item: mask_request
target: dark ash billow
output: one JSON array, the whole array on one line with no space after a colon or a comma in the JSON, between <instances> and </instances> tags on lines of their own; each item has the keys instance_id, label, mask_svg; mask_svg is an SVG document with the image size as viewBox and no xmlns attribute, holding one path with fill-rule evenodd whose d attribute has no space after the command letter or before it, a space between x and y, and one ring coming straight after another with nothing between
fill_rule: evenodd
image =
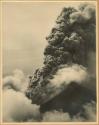
<instances>
[{"instance_id":1,"label":"dark ash billow","mask_svg":"<svg viewBox=\"0 0 99 125\"><path fill-rule=\"evenodd\" d=\"M95 72L91 72L91 68L90 64L91 58L95 58L96 48L96 24L95 7L92 5L88 4L84 4L80 6L78 10L70 7L66 8L63 8L62 12L61 12L56 21L56 26L52 29L50 34L45 38L48 42L48 44L44 51L45 58L44 59L44 65L41 69L37 69L34 74L34 75L30 77L30 83L28 88L26 92L27 97L31 99L33 104L37 104L40 105L40 110L42 113L49 112L56 110L57 111L68 112L72 118L76 115L83 118L82 122L83 121L90 121L88 117L84 108L84 104L85 105L89 103L96 102L96 79ZM59 86L55 84L54 84L56 80L58 85L59 83ZM95 61L93 64L95 69ZM78 77L73 77L78 74ZM62 78L62 77L66 77L67 78ZM93 53L94 57L92 55ZM92 121L94 121L93 118Z\"/></svg>"}]
</instances>

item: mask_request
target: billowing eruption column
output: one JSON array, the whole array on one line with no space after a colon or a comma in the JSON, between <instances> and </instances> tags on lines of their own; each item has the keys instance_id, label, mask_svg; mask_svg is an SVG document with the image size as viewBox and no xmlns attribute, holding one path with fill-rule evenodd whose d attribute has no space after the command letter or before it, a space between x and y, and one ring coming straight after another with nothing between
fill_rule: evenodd
<instances>
[{"instance_id":1,"label":"billowing eruption column","mask_svg":"<svg viewBox=\"0 0 99 125\"><path fill-rule=\"evenodd\" d=\"M85 4L87 5L81 5L78 10L70 7L68 8L63 8L62 12L61 12L56 21L56 26L52 29L50 34L45 38L48 42L48 44L44 51L45 58L44 59L44 65L41 69L37 69L34 74L34 75L30 77L30 83L27 91L26 94L31 100L32 98L32 103L35 103L41 105L41 111L43 112L47 110L57 109L62 109L71 113L72 114L77 113L78 109L80 109L82 104L90 101L91 100L95 100L95 93L92 92L94 91L89 90L88 87L84 87L79 83L84 83L89 81L85 79L87 79L89 75L87 72L89 61L88 63L90 53L93 52L95 53L95 47L96 39L95 41L96 35L95 37L96 31L95 33L96 28L95 19L95 8L93 5L89 5ZM78 77L72 77L74 76L78 73ZM59 81L55 79L57 79L58 77ZM84 77L80 79L80 77ZM64 78L61 80L59 79Z\"/></svg>"}]
</instances>

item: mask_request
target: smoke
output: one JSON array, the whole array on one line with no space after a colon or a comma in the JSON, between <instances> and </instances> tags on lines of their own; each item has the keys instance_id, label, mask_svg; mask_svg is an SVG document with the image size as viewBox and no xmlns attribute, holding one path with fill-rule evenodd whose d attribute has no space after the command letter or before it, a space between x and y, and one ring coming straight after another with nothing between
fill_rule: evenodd
<instances>
[{"instance_id":1,"label":"smoke","mask_svg":"<svg viewBox=\"0 0 99 125\"><path fill-rule=\"evenodd\" d=\"M95 122L96 120L96 109L95 111L96 107L96 103L93 101L89 103L88 103L83 106L83 111L84 109L83 113L82 111L72 117L70 115L68 112L63 112L62 110L58 111L54 110L49 112L44 113L43 116L43 120L41 121L48 122L86 122L90 121L91 122Z\"/></svg>"},{"instance_id":2,"label":"smoke","mask_svg":"<svg viewBox=\"0 0 99 125\"><path fill-rule=\"evenodd\" d=\"M96 53L94 51L90 51L92 52L89 52L88 57L88 67L89 71L93 78L94 77L95 79L96 75Z\"/></svg>"},{"instance_id":3,"label":"smoke","mask_svg":"<svg viewBox=\"0 0 99 125\"><path fill-rule=\"evenodd\" d=\"M4 89L3 96L3 121L6 122L24 122L22 121L29 122L40 122L38 121L45 122L73 122L90 121L95 121L96 115L96 110L95 112L96 107L94 106L96 106L95 102L92 102L87 104L83 106L84 108L83 107L84 111L84 115L87 117L82 117L80 112L76 115L72 117L70 115L68 112L63 112L62 110L58 111L54 110L49 112L45 112L44 114L40 114L39 107L39 106L35 104L31 104L31 100L28 99L22 92L14 90L13 88L7 89L8 88ZM42 120L41 118L42 116ZM7 84L7 81L6 82Z\"/></svg>"},{"instance_id":4,"label":"smoke","mask_svg":"<svg viewBox=\"0 0 99 125\"><path fill-rule=\"evenodd\" d=\"M87 104L88 105L84 105L85 114L87 119L89 120L87 121L96 121L96 104L93 100L92 102Z\"/></svg>"},{"instance_id":5,"label":"smoke","mask_svg":"<svg viewBox=\"0 0 99 125\"><path fill-rule=\"evenodd\" d=\"M3 121L6 122L17 122L15 121L19 122L28 121L26 120L33 119L35 122L38 117L39 119L39 106L35 105L36 104L31 104L31 100L28 99L23 93L19 92L17 92L11 89L12 90L5 90L7 91L3 93L3 99L4 97L3 102Z\"/></svg>"},{"instance_id":6,"label":"smoke","mask_svg":"<svg viewBox=\"0 0 99 125\"><path fill-rule=\"evenodd\" d=\"M56 26L52 30L49 36L46 38L49 44L45 49L44 54L45 55L44 62L44 66L40 69L36 70L33 77L30 77L30 84L23 72L19 70L15 70L12 75L4 78L3 82L3 122L20 122L27 121L25 122L31 121L31 122L35 121L56 122L65 122L92 121L96 121L96 103L91 100L95 100L94 94L96 92L95 83L96 78L95 69L95 21L95 7L92 5L88 4L84 4L79 7L79 11L73 8L64 8L59 16L56 21ZM67 96L73 93L72 87L74 87L75 91L78 91L79 95L78 97L75 93L70 102L69 101L70 97L66 97L66 101L62 100L59 105L60 109L56 110L55 111L56 105L52 100L52 107L48 107L50 111L46 110L44 114L40 112L40 107L44 104L49 103L53 97L53 100L55 96L59 97L58 95L63 92L67 92L68 87L70 92ZM69 87L72 83L79 88L81 88L81 94L75 86ZM73 106L75 107L75 111L77 110L76 115L73 111ZM65 104L68 103L72 103L71 107ZM64 105L66 106L66 110L62 110L64 109ZM70 107L72 115L68 109ZM88 25L84 24L88 22ZM75 99L75 97L78 98L79 99ZM79 111L76 109L79 108ZM91 91L89 91L89 87ZM93 93L93 89L94 87L94 91ZM30 99L26 98L29 97ZM88 91L88 93L85 92Z\"/></svg>"},{"instance_id":7,"label":"smoke","mask_svg":"<svg viewBox=\"0 0 99 125\"><path fill-rule=\"evenodd\" d=\"M64 68L59 69L57 73L56 72L56 76L55 74L54 77L50 82L54 85L58 87L62 84L68 85L69 84L72 82L76 82L76 83L80 84L86 80L87 80L89 76L87 72L86 68L84 68L84 67L80 65L74 64L75 65L67 66L62 67Z\"/></svg>"},{"instance_id":8,"label":"smoke","mask_svg":"<svg viewBox=\"0 0 99 125\"><path fill-rule=\"evenodd\" d=\"M82 86L87 88L95 93L96 89L96 68L95 70L96 65L95 54L94 52L90 52L90 54L88 58L88 68L85 68L84 66L76 64L73 64L69 66L67 65L61 67L56 73L53 77L54 78L50 80L51 85L55 87L53 88L58 88L56 89L60 88L59 90L61 91L65 89L71 82L74 82Z\"/></svg>"},{"instance_id":9,"label":"smoke","mask_svg":"<svg viewBox=\"0 0 99 125\"><path fill-rule=\"evenodd\" d=\"M48 83L45 88L46 88L46 93L42 92L44 93L44 97L43 96L43 94L41 95L42 97L40 98L45 98L43 100L43 103L48 101L49 100L50 100L56 96L57 95L58 95L64 90L73 82L78 83L76 84L80 84L82 85L88 82L90 78L89 74L88 73L86 68L82 66L77 64L75 64L68 66L69 65L64 65L60 66L58 71L55 73L56 74L52 76L52 78L49 77ZM84 86L86 86L85 84Z\"/></svg>"},{"instance_id":10,"label":"smoke","mask_svg":"<svg viewBox=\"0 0 99 125\"><path fill-rule=\"evenodd\" d=\"M79 7L79 10L78 11L71 14L70 17L70 22L73 23L75 22L80 23L85 23L90 20L95 20L95 6L90 4L84 3L85 4L81 4Z\"/></svg>"},{"instance_id":11,"label":"smoke","mask_svg":"<svg viewBox=\"0 0 99 125\"><path fill-rule=\"evenodd\" d=\"M71 119L69 114L67 113L63 113L65 112L59 111L54 110L49 112L44 113L43 117L43 121L46 122L69 122Z\"/></svg>"},{"instance_id":12,"label":"smoke","mask_svg":"<svg viewBox=\"0 0 99 125\"><path fill-rule=\"evenodd\" d=\"M21 70L16 69L11 76L8 76L4 77L3 82L3 89L10 89L11 88L15 90L16 91L23 91L23 92L27 89L28 85L28 80L24 74Z\"/></svg>"},{"instance_id":13,"label":"smoke","mask_svg":"<svg viewBox=\"0 0 99 125\"><path fill-rule=\"evenodd\" d=\"M23 90L25 90L26 85L24 84L28 84L27 82L27 78L22 71L18 70L15 70L12 76L8 76L4 78L3 91L3 121L6 122L46 122L72 122L91 121L95 121L96 115L96 110L95 112L96 107L94 106L96 106L95 102L91 102L83 106L84 112L84 117L81 116L82 113L80 112L75 115L72 118L71 115L68 113L70 112L63 112L61 109L57 111L57 110L48 111L44 113L45 114L40 113L40 106L35 104L32 104L30 99L28 99L25 95ZM70 82L74 81L80 83L88 78L88 74L86 69L82 66L75 64L71 66L70 67L65 65L66 66L61 66L57 73L55 74L53 79L50 82L50 84L54 86L55 90L53 91L53 95L55 96L54 94L59 92L63 90L64 86L63 84L63 88L59 86L64 83L66 86L69 85ZM50 85L48 89L52 89L50 87ZM64 76L65 74L65 78ZM50 96L49 94L48 96ZM73 75L74 74L76 75ZM26 82L23 82L24 81ZM60 84L57 84L58 83Z\"/></svg>"},{"instance_id":14,"label":"smoke","mask_svg":"<svg viewBox=\"0 0 99 125\"><path fill-rule=\"evenodd\" d=\"M30 99L29 99L25 96L24 91L25 90L28 83L27 84L27 79L22 71L18 70L15 70L13 75L12 76L8 76L4 78L3 91L3 121L6 122L21 122L30 120L35 121L39 121L40 117L40 115L39 106L35 104L32 104Z\"/></svg>"},{"instance_id":15,"label":"smoke","mask_svg":"<svg viewBox=\"0 0 99 125\"><path fill-rule=\"evenodd\" d=\"M38 88L39 90L39 91L38 95L34 96L32 95L33 100L34 104L36 99L36 103L38 101L37 105L38 104L42 104L43 102L43 104L48 101L50 100L61 93L63 91L68 88L69 85L73 82L77 83L78 84L83 86L87 86L86 82L87 83L88 83L90 79L90 77L89 73L88 73L86 68L81 65L75 64L71 64L73 65L61 65L55 74L51 76L51 74L47 79L47 85L42 87L39 84L36 90L34 92L35 94ZM39 100L39 94L41 98ZM45 84L44 82L43 84Z\"/></svg>"}]
</instances>

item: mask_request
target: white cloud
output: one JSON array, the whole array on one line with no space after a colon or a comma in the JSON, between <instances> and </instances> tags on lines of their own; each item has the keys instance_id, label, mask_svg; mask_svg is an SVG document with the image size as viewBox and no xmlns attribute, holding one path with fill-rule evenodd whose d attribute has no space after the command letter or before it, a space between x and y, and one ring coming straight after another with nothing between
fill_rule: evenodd
<instances>
[{"instance_id":1,"label":"white cloud","mask_svg":"<svg viewBox=\"0 0 99 125\"><path fill-rule=\"evenodd\" d=\"M58 71L54 76L55 77L51 80L50 81L52 84L53 85L58 87L63 84L67 85L71 83L72 82L78 82L76 83L80 84L84 81L88 79L89 76L88 75L86 68L84 68L84 67L80 65L75 64L71 66L67 66L67 65L60 69Z\"/></svg>"},{"instance_id":2,"label":"white cloud","mask_svg":"<svg viewBox=\"0 0 99 125\"><path fill-rule=\"evenodd\" d=\"M12 88L16 90L17 91L25 91L27 89L28 83L28 79L27 78L21 70L16 69L11 76L8 76L4 77L3 82L3 88L5 89Z\"/></svg>"},{"instance_id":3,"label":"white cloud","mask_svg":"<svg viewBox=\"0 0 99 125\"><path fill-rule=\"evenodd\" d=\"M28 99L25 95L25 93L24 93L27 88L28 83L27 79L22 71L18 70L15 70L12 76L8 76L4 78L3 89L3 121L6 122L15 122L30 121L28 120L34 121L38 121L40 117L40 114L39 107L41 107L35 104L32 104L32 101Z\"/></svg>"},{"instance_id":4,"label":"white cloud","mask_svg":"<svg viewBox=\"0 0 99 125\"><path fill-rule=\"evenodd\" d=\"M43 122L67 122L71 121L70 115L67 113L65 113L61 111L52 110L54 111L46 112L43 116Z\"/></svg>"},{"instance_id":5,"label":"white cloud","mask_svg":"<svg viewBox=\"0 0 99 125\"><path fill-rule=\"evenodd\" d=\"M17 92L11 89L7 89L9 90L5 90L3 93L3 121L6 122L21 122L26 121L30 119L32 119L32 121L34 120L38 120L40 115L39 108L39 106L31 103L31 99L30 101L23 93L19 92Z\"/></svg>"}]
</instances>

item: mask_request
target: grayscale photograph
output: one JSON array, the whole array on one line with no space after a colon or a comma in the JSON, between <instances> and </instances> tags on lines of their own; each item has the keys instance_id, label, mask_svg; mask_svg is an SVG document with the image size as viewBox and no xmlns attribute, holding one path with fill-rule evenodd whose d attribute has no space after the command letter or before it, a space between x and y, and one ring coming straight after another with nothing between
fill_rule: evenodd
<instances>
[{"instance_id":1,"label":"grayscale photograph","mask_svg":"<svg viewBox=\"0 0 99 125\"><path fill-rule=\"evenodd\" d=\"M2 68L3 72L2 95L2 121L5 123L20 123L24 122L28 123L41 122L79 122L97 122L97 75L96 66L97 58L96 25L96 11L97 1L79 1L53 2L49 1L33 2L26 2L3 2L2 5L2 45L3 61Z\"/></svg>"}]
</instances>

